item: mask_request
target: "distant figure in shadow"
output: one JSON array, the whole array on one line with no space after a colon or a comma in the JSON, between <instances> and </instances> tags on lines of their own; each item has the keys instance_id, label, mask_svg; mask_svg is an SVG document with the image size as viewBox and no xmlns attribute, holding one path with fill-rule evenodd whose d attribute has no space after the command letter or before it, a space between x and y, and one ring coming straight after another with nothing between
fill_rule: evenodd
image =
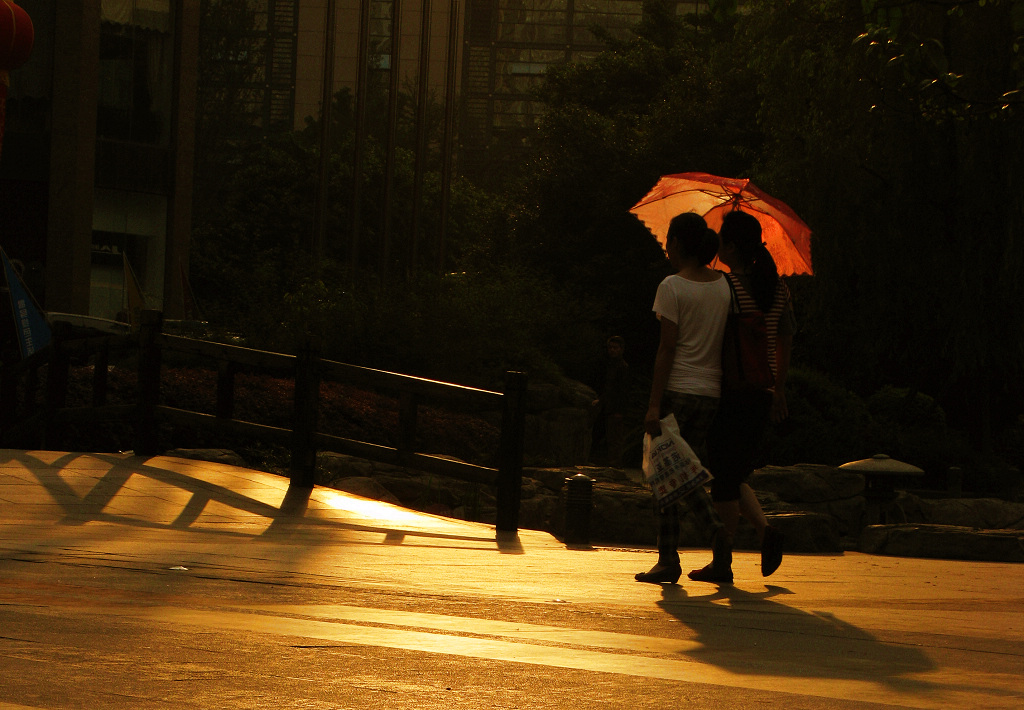
<instances>
[{"instance_id":1,"label":"distant figure in shadow","mask_svg":"<svg viewBox=\"0 0 1024 710\"><path fill-rule=\"evenodd\" d=\"M704 218L694 213L684 213L673 218L668 229L666 248L675 273L665 278L658 287L653 308L660 322L660 339L653 372L649 406L644 423L645 431L653 437L661 434L660 420L671 412L675 415L680 434L703 460L705 439L718 406L721 375L721 347L731 296L725 275L707 267L718 249L717 235L707 227ZM690 573L690 579L720 583L732 583L730 540L704 487L699 487L679 501L659 510L658 561L652 570L634 575L639 582L675 584L681 574L678 546L680 539L680 507L698 519L701 529L709 531L714 561L704 569Z\"/></svg>"},{"instance_id":2,"label":"distant figure in shadow","mask_svg":"<svg viewBox=\"0 0 1024 710\"><path fill-rule=\"evenodd\" d=\"M595 433L603 433L607 453L606 464L611 467L621 467L623 463L623 456L625 437L625 423L624 419L628 406L631 377L629 365L624 359L625 341L621 336L611 336L607 342L607 356L604 376L600 384L599 398L593 402L596 418Z\"/></svg>"},{"instance_id":3,"label":"distant figure in shadow","mask_svg":"<svg viewBox=\"0 0 1024 710\"><path fill-rule=\"evenodd\" d=\"M762 230L756 218L743 212L735 211L726 215L719 233L721 244L717 257L731 270L726 277L735 296L734 303L738 313L761 312L767 329L767 356L775 381L774 387L767 389L731 389L724 384L717 414L708 436L709 467L714 477L711 486L712 500L730 538L734 538L741 515L753 525L760 541L762 575L766 577L775 572L781 564L783 553L782 534L768 523L754 491L746 482L755 467L755 457L769 420L776 423L788 417L785 388L795 323L789 290L779 275L774 260L761 240Z\"/></svg>"}]
</instances>

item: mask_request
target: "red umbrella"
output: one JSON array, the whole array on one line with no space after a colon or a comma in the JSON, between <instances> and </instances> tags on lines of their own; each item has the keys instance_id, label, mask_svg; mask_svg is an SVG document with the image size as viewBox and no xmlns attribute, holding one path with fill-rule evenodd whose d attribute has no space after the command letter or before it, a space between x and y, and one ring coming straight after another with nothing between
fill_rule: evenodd
<instances>
[{"instance_id":1,"label":"red umbrella","mask_svg":"<svg viewBox=\"0 0 1024 710\"><path fill-rule=\"evenodd\" d=\"M664 247L669 223L673 217L686 212L694 212L703 216L712 229L718 230L726 213L737 209L756 217L762 226L762 238L782 275L812 274L810 243L811 230L787 204L763 192L747 179L726 178L703 173L694 172L663 176L649 193L630 209L658 239Z\"/></svg>"}]
</instances>

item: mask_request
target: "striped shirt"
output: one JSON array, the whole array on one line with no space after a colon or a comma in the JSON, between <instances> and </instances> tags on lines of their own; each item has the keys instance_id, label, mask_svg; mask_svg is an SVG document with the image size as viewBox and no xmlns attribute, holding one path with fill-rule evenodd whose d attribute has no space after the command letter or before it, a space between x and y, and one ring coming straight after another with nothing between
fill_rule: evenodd
<instances>
[{"instance_id":1,"label":"striped shirt","mask_svg":"<svg viewBox=\"0 0 1024 710\"><path fill-rule=\"evenodd\" d=\"M790 335L795 331L795 318L792 310L791 295L787 286L781 277L777 284L772 307L764 315L766 323L769 362L773 375L777 376L776 344L779 334ZM729 273L726 275L735 290L736 298L739 313L761 312L755 300L748 290L750 282L749 276Z\"/></svg>"}]
</instances>

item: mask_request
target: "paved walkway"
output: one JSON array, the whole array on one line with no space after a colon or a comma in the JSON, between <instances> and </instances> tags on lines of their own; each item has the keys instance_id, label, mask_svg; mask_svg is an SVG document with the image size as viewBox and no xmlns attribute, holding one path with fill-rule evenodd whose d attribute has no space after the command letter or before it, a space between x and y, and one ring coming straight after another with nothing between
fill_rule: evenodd
<instances>
[{"instance_id":1,"label":"paved walkway","mask_svg":"<svg viewBox=\"0 0 1024 710\"><path fill-rule=\"evenodd\" d=\"M736 553L736 585L641 585L631 577L656 559L649 549L568 550L547 533L524 530L513 539L497 539L491 526L431 516L328 489L291 493L284 478L226 465L166 457L0 450L0 708L286 707L488 708L749 707L822 708L1024 708L1024 565L841 555L791 555L770 580L761 579L756 554ZM683 568L703 566L708 551L686 551Z\"/></svg>"}]
</instances>

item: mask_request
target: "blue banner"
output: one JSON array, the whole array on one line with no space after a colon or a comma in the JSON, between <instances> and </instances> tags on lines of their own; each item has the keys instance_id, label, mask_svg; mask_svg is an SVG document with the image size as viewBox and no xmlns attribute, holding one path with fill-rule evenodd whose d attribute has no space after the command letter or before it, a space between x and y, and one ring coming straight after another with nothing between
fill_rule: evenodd
<instances>
[{"instance_id":1,"label":"blue banner","mask_svg":"<svg viewBox=\"0 0 1024 710\"><path fill-rule=\"evenodd\" d=\"M30 297L27 290L14 269L6 254L1 251L5 275L8 286L19 345L23 359L48 345L51 339L51 331L43 315L36 306Z\"/></svg>"}]
</instances>

